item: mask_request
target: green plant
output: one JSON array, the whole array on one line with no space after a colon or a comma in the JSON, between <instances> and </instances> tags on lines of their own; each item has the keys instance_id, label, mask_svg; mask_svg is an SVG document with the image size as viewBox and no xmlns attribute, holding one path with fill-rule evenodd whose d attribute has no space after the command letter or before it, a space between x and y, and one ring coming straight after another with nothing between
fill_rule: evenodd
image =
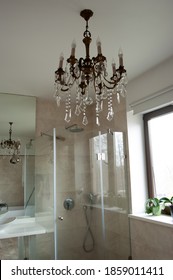
<instances>
[{"instance_id":1,"label":"green plant","mask_svg":"<svg viewBox=\"0 0 173 280\"><path fill-rule=\"evenodd\" d=\"M173 195L170 199L166 197L163 197L159 199L159 201L165 204L167 203L172 204L173 204Z\"/></svg>"},{"instance_id":2,"label":"green plant","mask_svg":"<svg viewBox=\"0 0 173 280\"><path fill-rule=\"evenodd\" d=\"M158 198L151 198L147 199L145 206L145 212L148 214L156 215L160 215L161 213L161 209L162 211L165 207L164 202L160 201Z\"/></svg>"},{"instance_id":3,"label":"green plant","mask_svg":"<svg viewBox=\"0 0 173 280\"><path fill-rule=\"evenodd\" d=\"M159 201L164 204L164 211L162 213L166 215L171 215L173 218L173 196L170 198L164 197L160 198L160 199Z\"/></svg>"}]
</instances>

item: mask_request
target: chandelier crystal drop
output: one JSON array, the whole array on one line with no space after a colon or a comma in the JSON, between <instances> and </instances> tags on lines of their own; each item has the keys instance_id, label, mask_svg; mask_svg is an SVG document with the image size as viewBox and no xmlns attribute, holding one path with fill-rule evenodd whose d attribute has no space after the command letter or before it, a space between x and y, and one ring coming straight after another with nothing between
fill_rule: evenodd
<instances>
[{"instance_id":1,"label":"chandelier crystal drop","mask_svg":"<svg viewBox=\"0 0 173 280\"><path fill-rule=\"evenodd\" d=\"M90 31L88 29L88 21L93 14L92 10L84 10L79 14L86 20L86 29L83 34L83 42L85 46L86 54L85 58L81 58L77 59L75 56L76 42L72 42L71 54L66 63L65 68L63 68L63 63L64 59L63 54L60 55L59 66L55 73L55 98L58 107L65 94L65 122L70 122L72 115L72 110L71 106L72 102L72 97L75 93L75 107L74 114L77 116L82 115L82 125L88 125L87 107L95 102L96 125L100 126L100 118L99 120L100 113L103 109L103 102L107 102L107 120L110 121L114 118L113 101L116 97L119 104L120 98L126 96L127 75L123 63L123 54L121 50L119 52L119 66L117 69L114 59L112 62L112 76L108 78L106 57L102 55L101 44L100 39L97 40L97 51L98 53L96 57L90 58L90 44L92 40ZM74 90L74 85L76 86Z\"/></svg>"},{"instance_id":2,"label":"chandelier crystal drop","mask_svg":"<svg viewBox=\"0 0 173 280\"><path fill-rule=\"evenodd\" d=\"M19 140L15 141L16 140L12 140L11 135L12 137L12 128L13 122L9 122L10 126L9 133L9 139L7 140L2 140L0 144L0 146L2 149L6 149L7 153L8 154L13 156L10 159L10 163L15 164L19 162L20 160L19 156L20 154L20 150L21 144Z\"/></svg>"}]
</instances>

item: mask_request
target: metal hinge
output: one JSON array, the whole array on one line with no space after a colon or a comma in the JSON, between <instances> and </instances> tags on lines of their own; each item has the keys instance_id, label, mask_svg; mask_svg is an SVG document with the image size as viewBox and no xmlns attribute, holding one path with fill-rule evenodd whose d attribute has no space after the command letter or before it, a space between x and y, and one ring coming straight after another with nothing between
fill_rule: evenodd
<instances>
[{"instance_id":1,"label":"metal hinge","mask_svg":"<svg viewBox=\"0 0 173 280\"><path fill-rule=\"evenodd\" d=\"M105 160L106 158L106 157L105 153L97 153L97 160Z\"/></svg>"}]
</instances>

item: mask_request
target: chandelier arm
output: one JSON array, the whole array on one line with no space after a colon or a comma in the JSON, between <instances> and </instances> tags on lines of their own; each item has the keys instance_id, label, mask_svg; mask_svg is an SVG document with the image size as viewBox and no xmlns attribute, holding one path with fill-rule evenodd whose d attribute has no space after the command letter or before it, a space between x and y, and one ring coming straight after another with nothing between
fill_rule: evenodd
<instances>
[{"instance_id":1,"label":"chandelier arm","mask_svg":"<svg viewBox=\"0 0 173 280\"><path fill-rule=\"evenodd\" d=\"M64 92L68 91L69 89L69 87L66 89L61 88L61 91Z\"/></svg>"},{"instance_id":2,"label":"chandelier arm","mask_svg":"<svg viewBox=\"0 0 173 280\"><path fill-rule=\"evenodd\" d=\"M111 81L105 78L106 77L102 75L103 78L108 84L113 85L115 86L113 88L118 84L122 77L119 78L115 81L116 80L112 81ZM113 79L112 78L112 80L113 80ZM107 86L107 88L108 88L108 87Z\"/></svg>"},{"instance_id":3,"label":"chandelier arm","mask_svg":"<svg viewBox=\"0 0 173 280\"><path fill-rule=\"evenodd\" d=\"M74 79L74 81L72 85L73 85L75 81L79 79L81 75L81 73L79 73L78 77L73 71L73 75L72 75Z\"/></svg>"},{"instance_id":4,"label":"chandelier arm","mask_svg":"<svg viewBox=\"0 0 173 280\"><path fill-rule=\"evenodd\" d=\"M64 92L68 91L70 88L71 87L73 86L75 81L76 81L76 78L72 77L74 78L73 82L68 84L68 83L62 84L60 85L67 87L67 88L63 89L65 88L61 88L61 91ZM78 78L77 77L77 79L78 79Z\"/></svg>"},{"instance_id":5,"label":"chandelier arm","mask_svg":"<svg viewBox=\"0 0 173 280\"><path fill-rule=\"evenodd\" d=\"M107 89L112 90L116 87L117 83L113 84L113 87L107 86L103 81L103 83L106 88Z\"/></svg>"},{"instance_id":6,"label":"chandelier arm","mask_svg":"<svg viewBox=\"0 0 173 280\"><path fill-rule=\"evenodd\" d=\"M105 81L109 84L112 84L114 86L112 87L109 86L102 80L104 87L105 87L110 90L114 89L116 87L117 83L112 83L114 82L110 83L103 75L101 75ZM94 87L96 93L96 84L95 79L96 81L96 75L94 78ZM98 74L97 77L99 76ZM100 93L101 95L101 92Z\"/></svg>"}]
</instances>

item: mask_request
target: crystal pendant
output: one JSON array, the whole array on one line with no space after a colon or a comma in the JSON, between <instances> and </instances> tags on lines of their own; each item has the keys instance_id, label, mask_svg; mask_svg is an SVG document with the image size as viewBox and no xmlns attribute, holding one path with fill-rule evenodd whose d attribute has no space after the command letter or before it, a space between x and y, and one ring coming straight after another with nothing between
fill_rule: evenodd
<instances>
[{"instance_id":1,"label":"crystal pendant","mask_svg":"<svg viewBox=\"0 0 173 280\"><path fill-rule=\"evenodd\" d=\"M119 83L116 88L118 93L121 94L123 89L123 85Z\"/></svg>"},{"instance_id":2,"label":"crystal pendant","mask_svg":"<svg viewBox=\"0 0 173 280\"><path fill-rule=\"evenodd\" d=\"M88 120L85 114L83 117L83 119L82 124L85 125L87 125L88 124Z\"/></svg>"},{"instance_id":3,"label":"crystal pendant","mask_svg":"<svg viewBox=\"0 0 173 280\"><path fill-rule=\"evenodd\" d=\"M112 120L114 115L113 108L110 108L108 112L107 119L109 121L111 121Z\"/></svg>"},{"instance_id":4,"label":"crystal pendant","mask_svg":"<svg viewBox=\"0 0 173 280\"><path fill-rule=\"evenodd\" d=\"M117 93L117 99L119 105L120 103L120 95L121 94Z\"/></svg>"},{"instance_id":5,"label":"crystal pendant","mask_svg":"<svg viewBox=\"0 0 173 280\"><path fill-rule=\"evenodd\" d=\"M77 116L79 116L81 112L79 105L77 103L75 110L76 117Z\"/></svg>"},{"instance_id":6,"label":"crystal pendant","mask_svg":"<svg viewBox=\"0 0 173 280\"><path fill-rule=\"evenodd\" d=\"M96 119L96 123L99 127L100 125L99 116L97 114Z\"/></svg>"},{"instance_id":7,"label":"crystal pendant","mask_svg":"<svg viewBox=\"0 0 173 280\"><path fill-rule=\"evenodd\" d=\"M105 87L103 87L101 97L103 99L107 99L107 91Z\"/></svg>"},{"instance_id":8,"label":"crystal pendant","mask_svg":"<svg viewBox=\"0 0 173 280\"><path fill-rule=\"evenodd\" d=\"M68 110L70 111L66 111L65 118L64 120L68 123L69 121L70 123L71 117L71 109Z\"/></svg>"},{"instance_id":9,"label":"crystal pendant","mask_svg":"<svg viewBox=\"0 0 173 280\"><path fill-rule=\"evenodd\" d=\"M127 74L125 72L122 78L122 81L124 85L127 85L128 81Z\"/></svg>"},{"instance_id":10,"label":"crystal pendant","mask_svg":"<svg viewBox=\"0 0 173 280\"><path fill-rule=\"evenodd\" d=\"M103 109L103 101L101 100L100 102L96 102L96 112L98 113L102 111Z\"/></svg>"},{"instance_id":11,"label":"crystal pendant","mask_svg":"<svg viewBox=\"0 0 173 280\"><path fill-rule=\"evenodd\" d=\"M60 98L59 94L57 97L56 95L56 102L58 107L60 107L61 96Z\"/></svg>"},{"instance_id":12,"label":"crystal pendant","mask_svg":"<svg viewBox=\"0 0 173 280\"><path fill-rule=\"evenodd\" d=\"M127 92L125 87L123 87L121 92L121 96L125 98Z\"/></svg>"},{"instance_id":13,"label":"crystal pendant","mask_svg":"<svg viewBox=\"0 0 173 280\"><path fill-rule=\"evenodd\" d=\"M91 105L93 103L93 99L91 97L87 96L85 100L85 104L87 105Z\"/></svg>"}]
</instances>

